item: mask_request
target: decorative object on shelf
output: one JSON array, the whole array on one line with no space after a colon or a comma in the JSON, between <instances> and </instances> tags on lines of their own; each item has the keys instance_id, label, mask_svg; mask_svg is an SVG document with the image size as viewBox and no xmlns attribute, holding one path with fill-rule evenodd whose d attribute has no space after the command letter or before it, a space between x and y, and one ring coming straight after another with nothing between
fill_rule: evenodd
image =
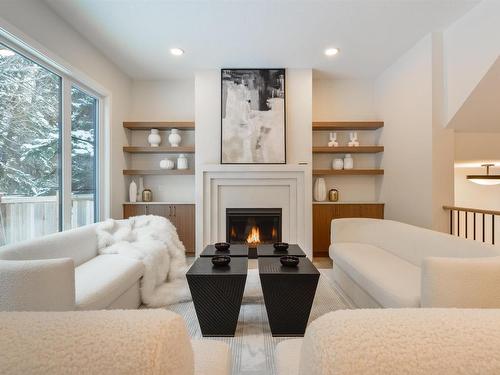
<instances>
[{"instance_id":1,"label":"decorative object on shelf","mask_svg":"<svg viewBox=\"0 0 500 375\"><path fill-rule=\"evenodd\" d=\"M330 141L328 143L328 147L338 147L339 145L337 141L337 133L335 132L331 132L330 131L329 136Z\"/></svg>"},{"instance_id":2,"label":"decorative object on shelf","mask_svg":"<svg viewBox=\"0 0 500 375\"><path fill-rule=\"evenodd\" d=\"M358 147L359 145L358 137L357 132L350 132L350 142L348 144L349 147Z\"/></svg>"},{"instance_id":3,"label":"decorative object on shelf","mask_svg":"<svg viewBox=\"0 0 500 375\"><path fill-rule=\"evenodd\" d=\"M145 188L142 192L142 201L145 202L152 202L153 198L153 195L151 190L147 188Z\"/></svg>"},{"instance_id":4,"label":"decorative object on shelf","mask_svg":"<svg viewBox=\"0 0 500 375\"><path fill-rule=\"evenodd\" d=\"M231 258L230 256L222 255L220 256L213 256L211 259L212 262L215 267L221 267L229 265L230 261L231 263Z\"/></svg>"},{"instance_id":5,"label":"decorative object on shelf","mask_svg":"<svg viewBox=\"0 0 500 375\"><path fill-rule=\"evenodd\" d=\"M221 80L222 101L221 110L221 164L286 164L285 113L285 69L221 69Z\"/></svg>"},{"instance_id":6,"label":"decorative object on shelf","mask_svg":"<svg viewBox=\"0 0 500 375\"><path fill-rule=\"evenodd\" d=\"M148 137L148 143L149 143L151 147L159 147L159 146L161 142L161 137L158 129L151 129L151 132L149 136Z\"/></svg>"},{"instance_id":7,"label":"decorative object on shelf","mask_svg":"<svg viewBox=\"0 0 500 375\"><path fill-rule=\"evenodd\" d=\"M344 160L340 158L335 158L332 163L332 169L337 170L342 170L344 167Z\"/></svg>"},{"instance_id":8,"label":"decorative object on shelf","mask_svg":"<svg viewBox=\"0 0 500 375\"><path fill-rule=\"evenodd\" d=\"M336 189L330 189L329 192L328 197L330 202L337 202L339 199L339 191Z\"/></svg>"},{"instance_id":9,"label":"decorative object on shelf","mask_svg":"<svg viewBox=\"0 0 500 375\"><path fill-rule=\"evenodd\" d=\"M164 169L169 170L174 169L175 165L175 164L172 160L168 159L162 159L160 162L160 169Z\"/></svg>"},{"instance_id":10,"label":"decorative object on shelf","mask_svg":"<svg viewBox=\"0 0 500 375\"><path fill-rule=\"evenodd\" d=\"M129 186L129 202L133 203L137 202L137 185L134 180L132 180Z\"/></svg>"},{"instance_id":11,"label":"decorative object on shelf","mask_svg":"<svg viewBox=\"0 0 500 375\"><path fill-rule=\"evenodd\" d=\"M276 251L287 251L289 244L284 242L276 242L278 243L274 243L273 246Z\"/></svg>"},{"instance_id":12,"label":"decorative object on shelf","mask_svg":"<svg viewBox=\"0 0 500 375\"><path fill-rule=\"evenodd\" d=\"M344 169L353 169L354 165L353 159L351 155L352 154L346 154L343 161L344 167Z\"/></svg>"},{"instance_id":13,"label":"decorative object on shelf","mask_svg":"<svg viewBox=\"0 0 500 375\"><path fill-rule=\"evenodd\" d=\"M185 170L188 169L188 161L185 155L184 154L180 154L177 160L177 169L181 170Z\"/></svg>"},{"instance_id":14,"label":"decorative object on shelf","mask_svg":"<svg viewBox=\"0 0 500 375\"><path fill-rule=\"evenodd\" d=\"M474 183L482 185L495 185L500 184L500 175L490 175L490 168L495 166L495 164L489 163L485 164L481 164L481 167L486 167L486 175L467 175L466 179Z\"/></svg>"},{"instance_id":15,"label":"decorative object on shelf","mask_svg":"<svg viewBox=\"0 0 500 375\"><path fill-rule=\"evenodd\" d=\"M320 177L316 179L314 187L314 200L317 201L324 201L326 198L326 186L325 179Z\"/></svg>"},{"instance_id":16,"label":"decorative object on shelf","mask_svg":"<svg viewBox=\"0 0 500 375\"><path fill-rule=\"evenodd\" d=\"M280 259L281 264L286 267L296 267L299 263L299 258L296 256L281 256Z\"/></svg>"},{"instance_id":17,"label":"decorative object on shelf","mask_svg":"<svg viewBox=\"0 0 500 375\"><path fill-rule=\"evenodd\" d=\"M230 243L224 242L217 242L219 243L215 243L214 246L218 251L229 251L230 247Z\"/></svg>"},{"instance_id":18,"label":"decorative object on shelf","mask_svg":"<svg viewBox=\"0 0 500 375\"><path fill-rule=\"evenodd\" d=\"M173 147L178 147L180 144L182 139L180 134L179 133L178 129L171 129L170 136L169 134L168 140L172 148Z\"/></svg>"},{"instance_id":19,"label":"decorative object on shelf","mask_svg":"<svg viewBox=\"0 0 500 375\"><path fill-rule=\"evenodd\" d=\"M142 192L144 189L144 181L142 176L140 176L139 179L139 183L137 189L137 202L141 202L142 200Z\"/></svg>"}]
</instances>

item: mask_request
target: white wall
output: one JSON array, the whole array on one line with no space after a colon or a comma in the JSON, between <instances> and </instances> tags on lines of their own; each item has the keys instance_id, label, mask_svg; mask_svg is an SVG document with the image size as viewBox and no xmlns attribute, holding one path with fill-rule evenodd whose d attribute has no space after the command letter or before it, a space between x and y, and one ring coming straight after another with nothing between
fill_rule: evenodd
<instances>
[{"instance_id":1,"label":"white wall","mask_svg":"<svg viewBox=\"0 0 500 375\"><path fill-rule=\"evenodd\" d=\"M313 80L313 121L351 121L378 120L374 99L374 80ZM378 200L376 188L376 182L381 176L325 176L327 189L336 188L339 192L339 201L350 202L373 202ZM356 168L378 168L380 163L380 154L352 154ZM333 158L344 158L343 154L314 154L314 168L321 169L330 169ZM361 145L378 145L379 141L381 130L375 131L359 131L358 135ZM329 132L313 132L313 146L326 146L329 140ZM348 132L337 132L338 140L340 145L347 145L348 140Z\"/></svg>"},{"instance_id":2,"label":"white wall","mask_svg":"<svg viewBox=\"0 0 500 375\"><path fill-rule=\"evenodd\" d=\"M498 57L500 53L500 0L484 0L471 10L444 31L445 69L447 98L446 99L446 121L450 121Z\"/></svg>"},{"instance_id":3,"label":"white wall","mask_svg":"<svg viewBox=\"0 0 500 375\"><path fill-rule=\"evenodd\" d=\"M194 80L190 79L183 80L173 80L151 81L135 80L132 83L129 121L194 121ZM174 175L172 176L144 176L144 185L152 190L154 201L182 202L193 203L195 199L195 175ZM146 155L139 154L129 156L127 162L130 169L158 169L160 160L164 158L168 158L175 161L178 156L174 154L170 155ZM147 137L149 132L135 131L130 133L128 140L129 145L147 145ZM192 145L195 141L193 131L180 131L182 139L181 145ZM162 145L168 145L168 131L161 131ZM191 167L194 167L194 159L192 155L186 154ZM128 177L127 182L132 179Z\"/></svg>"},{"instance_id":4,"label":"white wall","mask_svg":"<svg viewBox=\"0 0 500 375\"><path fill-rule=\"evenodd\" d=\"M382 158L382 166L385 170L385 175L380 184L380 199L386 203L385 212L386 218L426 227L432 227L431 209L432 201L432 177L430 169L432 161L432 71L431 38L427 36L398 60L376 80L376 98L380 117L386 123L380 140L386 149Z\"/></svg>"},{"instance_id":5,"label":"white wall","mask_svg":"<svg viewBox=\"0 0 500 375\"><path fill-rule=\"evenodd\" d=\"M127 119L130 102L131 80L68 24L51 10L43 1L33 0L25 0L23 1L0 1L0 16L24 35L16 35L34 40L46 49L60 58L101 86L109 93L110 125L109 133L110 147L109 153L110 159L110 205L112 217L122 218L121 205L125 198L125 186L122 172L125 162L122 147L126 141L125 134L121 123Z\"/></svg>"}]
</instances>

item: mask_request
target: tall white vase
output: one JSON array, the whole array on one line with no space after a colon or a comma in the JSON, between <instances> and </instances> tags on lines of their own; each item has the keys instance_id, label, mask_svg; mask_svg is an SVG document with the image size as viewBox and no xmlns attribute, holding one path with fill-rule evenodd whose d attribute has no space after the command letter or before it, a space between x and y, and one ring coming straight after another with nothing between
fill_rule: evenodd
<instances>
[{"instance_id":1,"label":"tall white vase","mask_svg":"<svg viewBox=\"0 0 500 375\"><path fill-rule=\"evenodd\" d=\"M131 203L135 203L137 200L137 185L133 179L129 186L129 200Z\"/></svg>"},{"instance_id":2,"label":"tall white vase","mask_svg":"<svg viewBox=\"0 0 500 375\"><path fill-rule=\"evenodd\" d=\"M144 189L144 181L142 176L140 177L139 178L139 184L137 190L137 202L142 202L142 193Z\"/></svg>"},{"instance_id":3,"label":"tall white vase","mask_svg":"<svg viewBox=\"0 0 500 375\"><path fill-rule=\"evenodd\" d=\"M317 178L314 185L314 192L313 196L315 201L325 201L327 196L326 184L324 178Z\"/></svg>"}]
</instances>

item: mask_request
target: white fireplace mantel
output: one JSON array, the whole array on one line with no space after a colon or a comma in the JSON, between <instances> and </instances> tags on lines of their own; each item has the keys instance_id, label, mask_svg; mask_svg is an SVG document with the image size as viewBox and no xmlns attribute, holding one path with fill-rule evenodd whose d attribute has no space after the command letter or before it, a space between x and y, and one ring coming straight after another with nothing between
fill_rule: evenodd
<instances>
[{"instance_id":1,"label":"white fireplace mantel","mask_svg":"<svg viewBox=\"0 0 500 375\"><path fill-rule=\"evenodd\" d=\"M196 224L197 242L196 250L198 255L207 244L226 240L225 208L262 208L269 207L282 209L282 235L284 241L299 244L309 256L312 256L311 242L311 170L309 165L233 165L207 164L198 167L196 172L197 202Z\"/></svg>"}]
</instances>

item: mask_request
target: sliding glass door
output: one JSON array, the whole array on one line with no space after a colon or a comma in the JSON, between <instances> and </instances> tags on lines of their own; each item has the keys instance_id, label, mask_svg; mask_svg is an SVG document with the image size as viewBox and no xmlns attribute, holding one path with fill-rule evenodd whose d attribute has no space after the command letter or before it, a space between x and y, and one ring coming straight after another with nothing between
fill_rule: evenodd
<instances>
[{"instance_id":1,"label":"sliding glass door","mask_svg":"<svg viewBox=\"0 0 500 375\"><path fill-rule=\"evenodd\" d=\"M63 74L58 74L41 63L0 42L0 246L92 223L98 219L98 168L99 98L86 89Z\"/></svg>"}]
</instances>

